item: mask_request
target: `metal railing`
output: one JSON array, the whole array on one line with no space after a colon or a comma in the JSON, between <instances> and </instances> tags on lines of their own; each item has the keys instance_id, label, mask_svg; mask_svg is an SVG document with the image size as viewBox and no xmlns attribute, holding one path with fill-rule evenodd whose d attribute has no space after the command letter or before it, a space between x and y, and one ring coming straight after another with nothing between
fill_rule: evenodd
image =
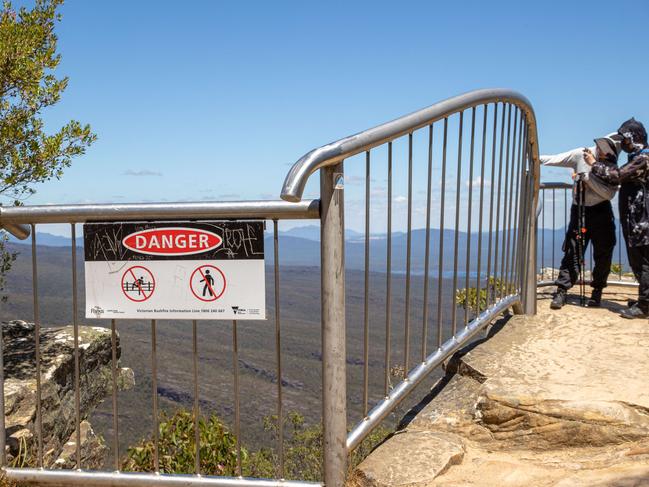
<instances>
[{"instance_id":1,"label":"metal railing","mask_svg":"<svg viewBox=\"0 0 649 487\"><path fill-rule=\"evenodd\" d=\"M450 99L393 121L311 151L301 158L290 170L282 190L282 199L299 202L309 176L317 170L321 173L323 372L323 401L325 482L330 485L343 485L347 455L434 369L504 310L513 305L517 311L533 314L536 310L535 245L535 211L538 192L538 143L534 113L527 99L509 90L481 90ZM363 348L363 419L347 434L346 349L345 334L344 211L342 184L345 159L365 153L364 343ZM368 298L370 262L369 256L372 156L381 146L387 150L387 213L386 292L384 384L382 398L369 410L368 373L370 340ZM389 390L391 343L391 260L393 147L401 137L407 138L408 193L403 361L404 379ZM476 291L478 304L474 316L469 316L470 306L465 305L464 327L457 332L457 296L452 297L450 336L444 341L442 315L446 187L448 173L449 121L453 115L457 118L455 192L452 291L458 286L458 246L461 214L465 215L467 232L465 284L468 293L471 264L472 217L478 216ZM421 354L410 367L410 304L412 225L413 138L422 132L427 138L427 186L424 289L421 341ZM427 350L429 265L430 261L431 187L434 168L439 170L441 181L439 212L437 339L431 354ZM478 213L472 204L476 145L479 146L480 182ZM482 281L492 279L499 284L493 297L487 295L486 310L481 307L481 290L487 287ZM435 124L442 126L441 158L433 158L433 137ZM469 162L469 181L466 204L462 205L463 155ZM464 142L464 117L467 110L470 114L470 144L467 152ZM489 214L488 234L483 239L483 222ZM485 189L489 185L489 210L485 210ZM483 254L483 240L488 242L486 259ZM476 144L476 122L481 126ZM481 273L486 260L486 273Z\"/></svg>"},{"instance_id":2,"label":"metal railing","mask_svg":"<svg viewBox=\"0 0 649 487\"><path fill-rule=\"evenodd\" d=\"M536 313L536 217L539 184L538 141L534 114L528 99L513 91L498 89L476 91L453 98L309 152L295 163L285 179L280 201L113 205L79 205L0 208L0 226L20 237L32 236L33 288L37 367L36 376L39 381L39 318L36 225L42 223L70 223L73 237L71 253L75 254L75 224L90 221L201 219L269 219L273 221L276 361L278 422L282 425L282 366L279 287L278 220L320 218L323 468L325 485L341 487L345 482L349 454L433 371L505 310L531 314ZM284 481L282 428L279 428L277 480L261 480L202 476L197 459L195 475L165 475L156 471L146 474L120 473L117 459L114 472L84 472L77 460L77 471L5 468L8 478L22 482L74 485L270 485L301 484ZM365 162L363 210L348 213L349 218L364 214L363 260L362 348L361 357L350 360L347 334L346 277L345 255L351 243L345 243L345 169L353 170L357 154ZM385 268L375 263L372 230L379 222L372 213L375 207L387 227L379 242L385 245ZM153 389L153 434L157 446L156 321L151 322ZM237 348L237 322L232 324L235 395L235 433L238 439L240 429ZM423 184L425 197L425 236L413 229L416 219L424 210L417 208L417 184ZM319 200L302 201L309 177L318 170L320 174ZM37 428L39 467L43 467L41 408L41 382L37 382ZM362 391L357 402L346 381L358 371L362 376ZM196 369L196 321L193 325L194 391L200 382ZM75 396L80 396L78 349L75 341ZM376 195L376 177L384 175L387 186L379 199ZM402 175L406 182L407 198L394 195ZM401 201L406 203L404 218L392 217ZM116 391L113 387L114 428L118 431ZM112 321L113 370L115 374L115 325ZM401 267L400 260L400 242L404 240L405 264ZM361 418L348 433L348 422L354 417ZM237 442L239 475L241 471L241 444ZM403 221L405 236L396 231ZM375 301L378 281L384 282ZM74 330L79 333L75 307ZM195 419L199 410L195 392ZM77 430L80 418L77 399ZM419 158L418 147L426 149ZM439 234L436 246L433 231ZM76 268L71 271L76 284ZM423 177L414 176L421 169Z\"/></svg>"},{"instance_id":3,"label":"metal railing","mask_svg":"<svg viewBox=\"0 0 649 487\"><path fill-rule=\"evenodd\" d=\"M201 475L199 424L200 416L197 333L197 320L192 320L192 343L193 413L196 442L194 476L160 474L159 431L160 424L157 381L159 361L157 355L157 320L151 320L151 366L152 396L151 431L154 447L154 470L151 474L120 472L119 419L117 377L118 373L117 332L118 320L111 320L111 362L112 384L111 390L114 472L83 471L81 461L80 425L81 421L78 299L76 254L77 250L76 224L95 221L163 220L161 221L216 219L263 219L272 221L275 342L277 389L276 413L281 424L284 415L282 405L282 376L278 222L284 220L315 219L319 217L319 201L313 200L292 203L281 201L258 201L195 203L116 204L104 205L58 205L0 208L0 221L4 228L21 228L19 236L31 236L36 383L36 468L7 468L5 453L5 434L0 434L0 452L7 477L21 483L64 485L118 485L129 486L152 485L210 485L223 486L248 485L265 487L288 484L297 486L314 484L307 482L283 482L283 436L279 433L278 442L279 462L277 466L277 480L253 480L240 478L210 477ZM45 433L42 418L42 377L40 337L42 328L38 285L39 281L36 232L37 224L69 223L71 235L72 281L72 311L74 335L74 378L76 449L76 470L72 471L46 469L43 450ZM242 476L242 456L239 381L239 354L237 320L231 322L234 402L234 429L236 440L237 473ZM1 415L0 430L5 431L5 416ZM0 408L4 407L4 394L1 394ZM4 369L1 378L4 385Z\"/></svg>"},{"instance_id":4,"label":"metal railing","mask_svg":"<svg viewBox=\"0 0 649 487\"><path fill-rule=\"evenodd\" d=\"M554 286L563 253L562 249L566 231L568 227L573 188L573 184L561 182L541 182L540 186L539 201L536 214L537 224L537 282L538 287ZM616 224L616 244L613 254L613 263L615 267L606 282L611 285L638 287L630 271L626 254L623 250L624 243L617 213L617 194L611 202L617 219ZM590 283L592 272L594 266L592 245L588 245L585 255L586 283Z\"/></svg>"}]
</instances>

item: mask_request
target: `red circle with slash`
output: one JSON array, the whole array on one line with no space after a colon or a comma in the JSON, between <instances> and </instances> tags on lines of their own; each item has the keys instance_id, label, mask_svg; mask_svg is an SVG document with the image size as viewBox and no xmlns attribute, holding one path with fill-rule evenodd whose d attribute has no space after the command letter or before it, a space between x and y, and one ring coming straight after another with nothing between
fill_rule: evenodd
<instances>
[{"instance_id":1,"label":"red circle with slash","mask_svg":"<svg viewBox=\"0 0 649 487\"><path fill-rule=\"evenodd\" d=\"M218 268L212 265L202 265L195 269L191 275L190 280L190 288L193 295L198 299L205 302L215 301L221 297L226 290L227 282L224 273ZM206 276L210 274L211 269L220 275L222 279L222 289L217 293L218 289L216 285L210 282ZM194 290L195 277L200 278L195 284L200 287L200 284L204 282L202 293L199 294L200 289ZM208 296L204 297L207 291Z\"/></svg>"},{"instance_id":2,"label":"red circle with slash","mask_svg":"<svg viewBox=\"0 0 649 487\"><path fill-rule=\"evenodd\" d=\"M142 302L148 300L153 294L155 290L155 278L150 270L142 266L132 266L125 271L121 280L121 289L124 295L130 300L136 302ZM136 272L141 275L138 279ZM149 280L145 280L145 274Z\"/></svg>"}]
</instances>

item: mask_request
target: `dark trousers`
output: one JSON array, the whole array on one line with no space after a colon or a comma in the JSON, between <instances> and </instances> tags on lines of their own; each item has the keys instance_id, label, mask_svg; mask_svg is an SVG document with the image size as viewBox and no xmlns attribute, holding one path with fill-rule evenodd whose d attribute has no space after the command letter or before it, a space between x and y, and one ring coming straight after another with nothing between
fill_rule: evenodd
<instances>
[{"instance_id":1,"label":"dark trousers","mask_svg":"<svg viewBox=\"0 0 649 487\"><path fill-rule=\"evenodd\" d=\"M590 207L585 207L585 225L586 231L583 235L582 258L589 243L592 243L594 264L591 286L597 289L605 288L610 269L616 239L614 217L610 201L606 201ZM570 219L563 246L564 255L562 260L558 277L556 281L557 286L568 290L577 282L579 275L579 245L576 237L578 229L578 207L573 204L571 208Z\"/></svg>"},{"instance_id":2,"label":"dark trousers","mask_svg":"<svg viewBox=\"0 0 649 487\"><path fill-rule=\"evenodd\" d=\"M646 312L649 308L649 246L629 247L627 245L627 253L630 265L635 277L639 284L638 297L639 306Z\"/></svg>"}]
</instances>

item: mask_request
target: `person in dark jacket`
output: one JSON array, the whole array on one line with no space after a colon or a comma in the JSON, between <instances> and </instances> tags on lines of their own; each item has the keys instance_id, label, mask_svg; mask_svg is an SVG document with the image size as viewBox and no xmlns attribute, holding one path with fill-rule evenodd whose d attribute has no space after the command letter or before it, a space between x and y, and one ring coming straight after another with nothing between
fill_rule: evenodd
<instances>
[{"instance_id":1,"label":"person in dark jacket","mask_svg":"<svg viewBox=\"0 0 649 487\"><path fill-rule=\"evenodd\" d=\"M611 184L619 184L619 206L620 222L627 249L628 260L639 286L638 293L638 300L622 311L621 316L628 318L649 318L649 151L647 143L647 133L643 124L632 118L620 126L618 133L622 138L621 148L629 154L627 164L620 167L615 167L596 161L592 154L585 157L586 162L592 165L592 173Z\"/></svg>"},{"instance_id":2,"label":"person in dark jacket","mask_svg":"<svg viewBox=\"0 0 649 487\"><path fill-rule=\"evenodd\" d=\"M590 242L593 247L594 266L592 274L592 294L587 306L595 307L600 305L603 289L606 285L608 276L610 272L613 253L616 242L614 216L610 201L617 193L617 185L610 184L589 173L592 169L585 161L585 154L595 154L596 159L604 164L616 166L619 149L619 142L616 134L610 134L602 138L596 139L593 148L579 148L553 156L545 155L540 156L541 164L545 166L564 167L572 169L575 180L573 191L573 203L570 210L570 220L566 233L562 249L564 253L556 282L557 290L550 305L551 309L560 309L566 304L568 291L579 279L579 265ZM584 191L584 212L586 233L580 233L578 218L578 193L577 188L580 183Z\"/></svg>"}]
</instances>

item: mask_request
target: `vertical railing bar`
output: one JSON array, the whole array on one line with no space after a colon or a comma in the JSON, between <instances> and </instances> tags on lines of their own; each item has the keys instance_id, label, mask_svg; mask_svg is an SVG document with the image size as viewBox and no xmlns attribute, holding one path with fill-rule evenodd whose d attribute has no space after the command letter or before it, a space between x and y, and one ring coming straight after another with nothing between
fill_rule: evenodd
<instances>
[{"instance_id":1,"label":"vertical railing bar","mask_svg":"<svg viewBox=\"0 0 649 487\"><path fill-rule=\"evenodd\" d=\"M543 277L543 273L545 258L544 260L545 250L545 244L544 246L545 238L545 210L546 190L544 189L540 191L541 199L541 226L540 230L541 234L541 251L540 249L541 259L540 268L542 277Z\"/></svg>"},{"instance_id":2,"label":"vertical railing bar","mask_svg":"<svg viewBox=\"0 0 649 487\"><path fill-rule=\"evenodd\" d=\"M387 228L386 271L386 314L385 359L385 367L384 390L385 398L389 395L390 382L391 350L391 282L392 234L392 142L388 142L388 176L387 199Z\"/></svg>"},{"instance_id":3,"label":"vertical railing bar","mask_svg":"<svg viewBox=\"0 0 649 487\"><path fill-rule=\"evenodd\" d=\"M426 217L426 223L425 250L423 304L421 361L424 362L426 358L428 333L428 328L427 324L428 320L428 300L429 278L430 250L430 220L431 210L432 188L432 159L433 137L433 127L432 123L429 127L428 150L428 167Z\"/></svg>"},{"instance_id":4,"label":"vertical railing bar","mask_svg":"<svg viewBox=\"0 0 649 487\"><path fill-rule=\"evenodd\" d=\"M239 372L238 345L237 320L232 320L232 327L233 353L233 372L234 384L235 406L235 429L237 456L237 476L242 477L242 461L240 415L240 395Z\"/></svg>"},{"instance_id":5,"label":"vertical railing bar","mask_svg":"<svg viewBox=\"0 0 649 487\"><path fill-rule=\"evenodd\" d=\"M407 245L406 268L405 310L404 329L404 363L405 373L407 374L409 370L410 335L410 291L411 269L412 226L412 191L413 139L413 134L409 132L408 139L408 205L407 228Z\"/></svg>"},{"instance_id":6,"label":"vertical railing bar","mask_svg":"<svg viewBox=\"0 0 649 487\"><path fill-rule=\"evenodd\" d=\"M458 151L457 176L456 178L455 223L454 248L454 257L453 264L454 268L453 275L453 284L452 289L453 295L452 318L452 333L454 338L457 330L457 297L456 293L457 285L458 257L459 229L460 202L461 180L461 174L463 129L463 117L464 113L462 110L459 114L459 128Z\"/></svg>"},{"instance_id":7,"label":"vertical railing bar","mask_svg":"<svg viewBox=\"0 0 649 487\"><path fill-rule=\"evenodd\" d=\"M468 207L467 230L466 258L465 281L465 295L464 318L464 326L468 326L469 316L469 295L471 252L471 243L472 235L471 231L472 215L472 197L473 185L474 163L474 148L475 126L475 121L476 107L472 107L471 124L470 156L469 179Z\"/></svg>"},{"instance_id":8,"label":"vertical railing bar","mask_svg":"<svg viewBox=\"0 0 649 487\"><path fill-rule=\"evenodd\" d=\"M439 251L438 260L438 279L437 284L438 288L437 305L437 340L438 348L441 348L443 335L442 330L442 308L443 286L443 266L444 244L444 222L445 200L446 174L447 131L448 125L448 118L444 118L443 141L442 166L441 179L440 223Z\"/></svg>"},{"instance_id":9,"label":"vertical railing bar","mask_svg":"<svg viewBox=\"0 0 649 487\"><path fill-rule=\"evenodd\" d=\"M201 475L201 466L200 449L201 445L200 438L200 408L198 368L199 364L198 354L197 333L197 320L192 320L192 345L193 367L194 399L194 409L195 459L195 475Z\"/></svg>"},{"instance_id":10,"label":"vertical railing bar","mask_svg":"<svg viewBox=\"0 0 649 487\"><path fill-rule=\"evenodd\" d=\"M274 258L274 287L275 309L275 340L277 371L277 398L278 436L278 455L279 465L278 478L284 479L285 475L284 468L284 426L283 403L283 389L282 378L283 376L281 354L281 332L280 309L280 290L279 261L278 219L274 219L273 224Z\"/></svg>"},{"instance_id":11,"label":"vertical railing bar","mask_svg":"<svg viewBox=\"0 0 649 487\"><path fill-rule=\"evenodd\" d=\"M518 135L518 118L519 110L515 105L514 110L513 136L511 146L511 158L508 157L510 178L509 188L505 190L509 193L509 203L507 207L506 243L506 253L504 279L506 283L505 290L505 295L511 294L510 266L512 249L510 245L512 242L512 214L514 203L514 192L515 170L516 152L515 152Z\"/></svg>"},{"instance_id":12,"label":"vertical railing bar","mask_svg":"<svg viewBox=\"0 0 649 487\"><path fill-rule=\"evenodd\" d=\"M76 466L77 470L81 470L81 440L80 425L81 421L80 404L80 372L79 349L79 330L77 306L78 302L77 277L76 240L76 224L72 222L71 229L72 287L72 300L74 347L74 378L75 400L75 442Z\"/></svg>"},{"instance_id":13,"label":"vertical railing bar","mask_svg":"<svg viewBox=\"0 0 649 487\"><path fill-rule=\"evenodd\" d=\"M488 104L483 105L483 130L482 135L481 158L480 194L478 234L477 268L476 285L476 315L478 315L482 312L481 303L481 280L482 250L483 217L484 197L485 173L485 160L486 152L487 130Z\"/></svg>"},{"instance_id":14,"label":"vertical railing bar","mask_svg":"<svg viewBox=\"0 0 649 487\"><path fill-rule=\"evenodd\" d=\"M0 321L0 397L0 410L2 413L0 416L0 467L5 468L6 466L6 436L5 407L4 382L5 378L4 373L4 344L3 325Z\"/></svg>"},{"instance_id":15,"label":"vertical railing bar","mask_svg":"<svg viewBox=\"0 0 649 487\"><path fill-rule=\"evenodd\" d=\"M159 423L158 402L157 379L157 343L156 320L151 320L152 359L152 393L153 415L153 427L154 449L154 469L155 473L159 473Z\"/></svg>"},{"instance_id":16,"label":"vertical railing bar","mask_svg":"<svg viewBox=\"0 0 649 487\"><path fill-rule=\"evenodd\" d=\"M365 232L364 261L364 314L363 343L363 417L367 417L369 398L369 302L369 267L370 243L370 151L366 151L365 200Z\"/></svg>"},{"instance_id":17,"label":"vertical railing bar","mask_svg":"<svg viewBox=\"0 0 649 487\"><path fill-rule=\"evenodd\" d=\"M555 239L556 229L556 195L554 187L552 190L552 264L551 277L554 281L555 257L555 243L556 237Z\"/></svg>"},{"instance_id":18,"label":"vertical railing bar","mask_svg":"<svg viewBox=\"0 0 649 487\"><path fill-rule=\"evenodd\" d=\"M344 161L322 168L320 172L321 273L322 387L323 460L324 482L329 487L344 487L347 469L348 457L346 446L347 428L347 417L346 342L345 289L344 220L344 190L338 183L344 176Z\"/></svg>"},{"instance_id":19,"label":"vertical railing bar","mask_svg":"<svg viewBox=\"0 0 649 487\"><path fill-rule=\"evenodd\" d=\"M518 146L516 150L516 183L514 196L515 198L515 203L513 223L518 231L522 226L519 221L519 211L521 207L520 192L521 179L524 173L522 169L522 146L527 134L526 127L525 115L523 111L519 111L519 129ZM518 259L519 255L519 232L517 231L512 233L513 243L512 242L513 250L511 280L513 287L513 292L519 293L518 279L519 275L518 271L520 264Z\"/></svg>"},{"instance_id":20,"label":"vertical railing bar","mask_svg":"<svg viewBox=\"0 0 649 487\"><path fill-rule=\"evenodd\" d=\"M509 178L510 143L511 139L511 119L512 105L510 104L508 108L507 134L506 143L505 170L505 179L503 188L504 192L504 197L502 219L503 230L502 235L502 242L501 255L499 296L501 300L504 296L506 284L504 280L506 277L505 273L506 251L506 236L508 231L507 226L507 216L509 196L508 188Z\"/></svg>"},{"instance_id":21,"label":"vertical railing bar","mask_svg":"<svg viewBox=\"0 0 649 487\"><path fill-rule=\"evenodd\" d=\"M520 216L519 209L521 206L520 192L521 180L524 177L522 149L524 140L526 140L527 134L524 112L520 112L518 145L516 161L516 187L514 195L515 199L514 214L513 222L517 225L517 231L512 234L513 241L512 245L513 249L512 264L511 281L513 285L513 291L518 293L520 290L519 284L520 270L520 240L519 235L523 225L519 220Z\"/></svg>"},{"instance_id":22,"label":"vertical railing bar","mask_svg":"<svg viewBox=\"0 0 649 487\"><path fill-rule=\"evenodd\" d=\"M39 468L43 468L43 430L42 426L41 373L40 338L41 329L38 293L37 260L36 229L34 224L31 224L32 246L32 268L33 290L33 301L35 332L35 352L36 374L36 413L37 431L38 453L37 464Z\"/></svg>"},{"instance_id":23,"label":"vertical railing bar","mask_svg":"<svg viewBox=\"0 0 649 487\"><path fill-rule=\"evenodd\" d=\"M491 292L490 285L491 275L493 231L494 199L495 184L496 162L497 129L498 107L498 103L494 103L494 114L493 123L492 146L491 154L492 158L491 165L490 190L489 233L488 244L486 283L486 308L491 304L490 293ZM503 113L504 111L504 104L503 106Z\"/></svg>"},{"instance_id":24,"label":"vertical railing bar","mask_svg":"<svg viewBox=\"0 0 649 487\"><path fill-rule=\"evenodd\" d=\"M505 117L506 107L509 107L509 104L504 104L501 120L500 147L499 152L499 164L498 179L497 194L496 215L495 232L494 269L493 273L494 287L494 302L500 294L499 290L500 286L500 282L498 280L498 263L499 249L500 227L500 208L502 184L502 173L505 125Z\"/></svg>"},{"instance_id":25,"label":"vertical railing bar","mask_svg":"<svg viewBox=\"0 0 649 487\"><path fill-rule=\"evenodd\" d=\"M530 268L528 261L532 256L527 254L531 247L529 239L534 239L533 244L534 258L536 262L538 255L538 240L535 235L529 234L529 218L536 218L536 207L532 207L534 199L533 190L533 182L530 173L529 162L530 158L529 153L530 148L529 139L529 126L526 122L525 132L526 132L523 150L521 169L522 173L521 178L521 191L523 202L521 209L520 221L521 231L520 235L519 270L520 276L519 283L522 301L528 297L522 294L526 292L530 271L536 272L536 267ZM522 311L526 312L525 307Z\"/></svg>"},{"instance_id":26,"label":"vertical railing bar","mask_svg":"<svg viewBox=\"0 0 649 487\"><path fill-rule=\"evenodd\" d=\"M112 399L113 427L113 445L114 463L115 471L120 471L119 452L119 430L118 409L117 386L117 365L118 361L117 356L117 343L116 320L112 318L111 323L111 363L112 389L111 393Z\"/></svg>"}]
</instances>

